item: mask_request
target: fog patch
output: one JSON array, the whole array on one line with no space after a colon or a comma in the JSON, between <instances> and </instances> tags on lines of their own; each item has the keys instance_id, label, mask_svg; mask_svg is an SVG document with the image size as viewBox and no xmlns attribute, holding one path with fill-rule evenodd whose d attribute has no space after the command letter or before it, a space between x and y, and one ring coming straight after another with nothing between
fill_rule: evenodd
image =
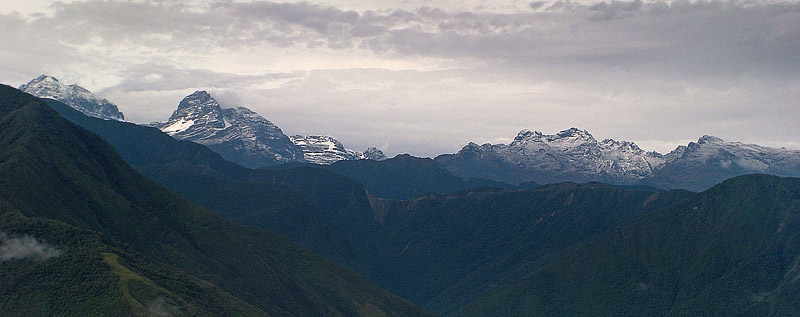
<instances>
[{"instance_id":1,"label":"fog patch","mask_svg":"<svg viewBox=\"0 0 800 317\"><path fill-rule=\"evenodd\" d=\"M170 303L163 297L158 297L147 305L147 316L162 317L179 315L178 314L180 311L178 307Z\"/></svg>"},{"instance_id":2,"label":"fog patch","mask_svg":"<svg viewBox=\"0 0 800 317\"><path fill-rule=\"evenodd\" d=\"M40 242L35 238L29 235L25 235L20 237L9 237L5 232L0 232L0 262L5 261L19 259L32 259L38 261L43 261L60 255L61 251L43 242Z\"/></svg>"}]
</instances>

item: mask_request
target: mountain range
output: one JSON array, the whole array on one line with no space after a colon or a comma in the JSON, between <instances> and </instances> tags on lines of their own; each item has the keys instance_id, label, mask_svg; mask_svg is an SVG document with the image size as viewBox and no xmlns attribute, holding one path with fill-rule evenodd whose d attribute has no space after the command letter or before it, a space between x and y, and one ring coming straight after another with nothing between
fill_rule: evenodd
<instances>
[{"instance_id":1,"label":"mountain range","mask_svg":"<svg viewBox=\"0 0 800 317\"><path fill-rule=\"evenodd\" d=\"M254 168L290 162L306 162L325 165L341 160L351 160L368 159L378 160L385 159L385 155L377 148L371 147L362 152L353 151L345 148L339 141L330 136L316 135L304 136L300 135L286 136L278 126L254 112L244 107L224 108L205 91L197 91L180 100L177 108L165 122L152 123L151 125L178 139L187 140L207 146L228 160L246 167ZM24 91L40 98L47 98L60 101L89 116L104 119L123 120L123 115L115 105L83 88L75 84L67 85L61 83L54 77L42 75L19 87Z\"/></svg>"},{"instance_id":2,"label":"mountain range","mask_svg":"<svg viewBox=\"0 0 800 317\"><path fill-rule=\"evenodd\" d=\"M800 176L800 151L733 142L726 142L719 138L707 135L665 154L644 150L632 142L609 139L597 140L586 130L571 128L551 135L536 131L521 130L510 144L468 144L456 153L439 155L434 160L456 176L465 179L484 179L515 185L526 183L547 184L563 182L586 182L595 181L621 185L640 185L668 189L704 190L728 178L749 173L767 173L780 176ZM196 91L183 99L167 121L151 124L177 139L189 140L207 146L228 160L249 168L255 168L293 162L303 162L322 165L330 165L339 161L371 159L382 160L387 158L379 149L371 147L362 152L350 150L333 137L321 135L286 135L277 125L244 107L222 109L220 104L205 91ZM62 85L54 78L42 75L19 88L41 98L51 98L65 103L87 115L104 119L113 118L121 120L122 115L113 104L76 85ZM108 113L120 113L115 118Z\"/></svg>"},{"instance_id":3,"label":"mountain range","mask_svg":"<svg viewBox=\"0 0 800 317\"><path fill-rule=\"evenodd\" d=\"M749 173L768 173L780 176L800 176L800 151L774 148L736 142L726 142L719 138L707 135L685 146L680 146L665 155L655 152L646 152L632 142L607 139L598 142L588 131L571 128L552 135L522 130L510 144L468 144L457 153L439 155L434 159L458 176L485 178L515 184L532 181L542 184L565 182L582 182L595 181L626 185L645 185L668 189L678 188L699 191L710 187L728 178Z\"/></svg>"}]
</instances>

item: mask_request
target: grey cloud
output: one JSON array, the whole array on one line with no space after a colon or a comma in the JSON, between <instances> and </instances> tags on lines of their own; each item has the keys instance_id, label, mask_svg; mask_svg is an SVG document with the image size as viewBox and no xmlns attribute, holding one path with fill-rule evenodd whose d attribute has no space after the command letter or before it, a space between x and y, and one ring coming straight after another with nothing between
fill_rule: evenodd
<instances>
[{"instance_id":1,"label":"grey cloud","mask_svg":"<svg viewBox=\"0 0 800 317\"><path fill-rule=\"evenodd\" d=\"M193 69L179 68L173 65L164 63L145 63L130 66L118 74L123 80L111 89L127 92L155 91L164 90L177 90L197 88L215 88L219 87L245 89L253 85L261 84L267 81L297 78L299 74L285 73L271 73L256 75L244 75L200 69Z\"/></svg>"},{"instance_id":2,"label":"grey cloud","mask_svg":"<svg viewBox=\"0 0 800 317\"><path fill-rule=\"evenodd\" d=\"M698 65L709 65L716 71L736 71L738 67L772 67L775 63L785 70L786 61L797 57L800 35L797 3L755 3L708 1L676 1L671 3L614 0L591 4L563 1L554 2L545 11L509 13L475 12L450 12L437 8L424 7L411 11L399 10L358 12L305 3L239 2L215 2L207 6L194 7L180 2L140 2L94 1L57 4L53 18L41 18L31 23L54 30L58 41L79 45L96 42L104 46L118 45L164 54L174 51L203 53L218 50L236 50L261 44L278 46L325 47L337 50L358 48L372 50L376 53L421 56L449 59L480 58L503 62L511 59L570 58L592 57L599 62L613 62L637 67L636 61L665 63L691 71ZM636 55L629 59L609 60L621 55ZM719 64L732 58L740 65ZM793 72L800 70L798 63L790 63ZM544 2L534 2L530 6L543 7Z\"/></svg>"},{"instance_id":3,"label":"grey cloud","mask_svg":"<svg viewBox=\"0 0 800 317\"><path fill-rule=\"evenodd\" d=\"M611 2L601 2L589 7L589 10L596 11L599 13L593 17L597 19L614 19L627 17L638 11L640 11L643 6L642 0L637 0L629 2L612 0Z\"/></svg>"},{"instance_id":4,"label":"grey cloud","mask_svg":"<svg viewBox=\"0 0 800 317\"><path fill-rule=\"evenodd\" d=\"M543 1L537 1L535 2L531 2L529 3L529 7L535 10L537 10L544 6L547 3Z\"/></svg>"},{"instance_id":5,"label":"grey cloud","mask_svg":"<svg viewBox=\"0 0 800 317\"><path fill-rule=\"evenodd\" d=\"M0 232L0 261L5 261L23 259L31 259L39 261L46 260L50 258L59 256L62 253L57 249L47 244L38 241L34 237L27 235L19 237L10 237L5 233Z\"/></svg>"}]
</instances>

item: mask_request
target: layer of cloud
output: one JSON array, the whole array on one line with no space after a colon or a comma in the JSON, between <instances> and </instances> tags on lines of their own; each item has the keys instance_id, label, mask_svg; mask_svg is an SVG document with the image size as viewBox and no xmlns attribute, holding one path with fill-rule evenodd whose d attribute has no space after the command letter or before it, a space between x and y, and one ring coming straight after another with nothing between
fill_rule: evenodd
<instances>
[{"instance_id":1,"label":"layer of cloud","mask_svg":"<svg viewBox=\"0 0 800 317\"><path fill-rule=\"evenodd\" d=\"M402 1L366 5L353 2L315 4L304 2L280 3L261 1L92 1L53 4L46 15L0 14L0 36L11 40L0 43L0 81L17 85L43 72L87 87L119 104L126 117L138 122L164 120L185 94L197 89L208 89L227 106L246 106L264 115L290 133L333 134L350 147L383 146L387 152L429 155L453 151L468 141L485 142L510 138L523 127L552 133L571 126L583 127L598 136L636 141L644 148L664 152L686 140L710 133L732 140L792 147L800 114L795 102L800 96L800 7L797 1L654 1L459 1L427 2L425 7L413 7Z\"/></svg>"},{"instance_id":2,"label":"layer of cloud","mask_svg":"<svg viewBox=\"0 0 800 317\"><path fill-rule=\"evenodd\" d=\"M26 235L19 237L10 237L5 233L0 232L0 262L5 261L23 259L30 259L40 261L46 260L60 255L61 251L45 243L39 241L32 236Z\"/></svg>"}]
</instances>

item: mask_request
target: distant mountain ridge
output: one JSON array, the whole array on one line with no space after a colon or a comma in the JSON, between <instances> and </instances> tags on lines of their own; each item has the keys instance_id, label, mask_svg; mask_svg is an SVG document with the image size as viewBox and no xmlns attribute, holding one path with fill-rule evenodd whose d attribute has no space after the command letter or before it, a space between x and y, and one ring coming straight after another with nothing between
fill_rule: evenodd
<instances>
[{"instance_id":1,"label":"distant mountain ridge","mask_svg":"<svg viewBox=\"0 0 800 317\"><path fill-rule=\"evenodd\" d=\"M45 75L40 75L29 82L20 86L19 90L30 94L40 98L48 98L60 101L89 116L103 119L123 121L125 116L119 110L117 106L109 101L105 98L95 95L83 87L74 84L68 85L63 84L53 77Z\"/></svg>"},{"instance_id":2,"label":"distant mountain ridge","mask_svg":"<svg viewBox=\"0 0 800 317\"><path fill-rule=\"evenodd\" d=\"M668 189L679 188L694 190L702 190L731 177L749 173L768 173L780 176L800 176L800 151L773 148L736 142L726 142L719 138L706 135L686 146L680 146L666 155L645 151L632 142L609 139L598 141L588 131L571 128L550 136L537 131L522 130L510 144L467 144L458 153L440 155L434 159L459 176L486 178L517 184L528 181L534 181L538 183L579 182L597 181L615 184L630 185L636 184L654 186Z\"/></svg>"}]
</instances>

